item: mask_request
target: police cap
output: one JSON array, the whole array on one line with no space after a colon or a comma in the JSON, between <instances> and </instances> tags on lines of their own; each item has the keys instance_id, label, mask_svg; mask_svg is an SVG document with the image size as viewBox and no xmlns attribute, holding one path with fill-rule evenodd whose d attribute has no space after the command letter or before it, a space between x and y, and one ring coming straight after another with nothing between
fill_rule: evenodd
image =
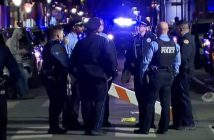
<instances>
[{"instance_id":1,"label":"police cap","mask_svg":"<svg viewBox=\"0 0 214 140\"><path fill-rule=\"evenodd\" d=\"M93 31L97 30L100 26L101 24L100 19L96 17L91 17L93 18L90 18L88 22L85 23L85 27L89 30Z\"/></svg>"},{"instance_id":2,"label":"police cap","mask_svg":"<svg viewBox=\"0 0 214 140\"><path fill-rule=\"evenodd\" d=\"M142 26L140 25L146 26L150 26L150 23L146 20L138 20L136 24L138 26Z\"/></svg>"}]
</instances>

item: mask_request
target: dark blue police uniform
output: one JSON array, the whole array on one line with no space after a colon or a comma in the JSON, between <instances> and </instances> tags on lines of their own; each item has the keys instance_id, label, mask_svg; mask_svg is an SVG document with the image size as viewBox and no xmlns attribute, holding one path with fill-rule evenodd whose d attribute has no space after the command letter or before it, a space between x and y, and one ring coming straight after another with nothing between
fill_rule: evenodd
<instances>
[{"instance_id":1,"label":"dark blue police uniform","mask_svg":"<svg viewBox=\"0 0 214 140\"><path fill-rule=\"evenodd\" d=\"M116 69L114 63L114 56L110 53L108 41L103 37L95 33L101 24L99 18L91 18L85 25L89 34L83 39L78 42L72 53L71 58L71 62L72 68L74 73L76 68L76 74L79 84L82 109L82 115L85 126L85 134L90 135L102 135L101 129L103 122L104 117L105 103L108 92L107 84L107 80L111 77L114 79L116 73Z\"/></svg>"},{"instance_id":2,"label":"dark blue police uniform","mask_svg":"<svg viewBox=\"0 0 214 140\"><path fill-rule=\"evenodd\" d=\"M145 54L146 50L151 46L151 42L155 40L156 38L156 37L153 33L149 32L146 32L144 36L143 36L139 34L134 37L133 40L129 46L125 55L126 60L124 64L124 68L123 72L126 70L130 71L133 74L134 78L134 88L136 97L138 102L139 114L139 125L142 125L142 117L144 113L141 111L143 111L142 106L143 108L143 103L146 103L142 100L146 99L142 96L145 95L141 92L145 92L147 89L148 83L146 77L146 73L143 79L143 82L140 82L140 66L142 59L142 58ZM154 122L154 118L153 116L152 127L155 127Z\"/></svg>"},{"instance_id":3,"label":"dark blue police uniform","mask_svg":"<svg viewBox=\"0 0 214 140\"><path fill-rule=\"evenodd\" d=\"M63 109L66 97L66 88L67 76L67 72L66 68L68 68L68 57L66 53L65 49L58 40L52 40L45 45L42 55L43 57L43 64L42 68L41 73L43 77L43 82L50 101L49 108L49 123L50 127L48 132L52 134L58 133L61 134L66 132L65 130L60 128L59 125L59 116L61 113Z\"/></svg>"},{"instance_id":4,"label":"dark blue police uniform","mask_svg":"<svg viewBox=\"0 0 214 140\"><path fill-rule=\"evenodd\" d=\"M190 99L189 92L189 88L190 84L189 83L194 70L194 66L195 50L196 49L195 45L194 36L189 33L187 33L179 39L179 43L181 47L181 65L179 69L179 73L176 77L172 86L172 103L173 123L173 128L177 129L181 129L185 127L192 128L196 127L195 126L193 118L191 101Z\"/></svg>"},{"instance_id":5,"label":"dark blue police uniform","mask_svg":"<svg viewBox=\"0 0 214 140\"><path fill-rule=\"evenodd\" d=\"M6 66L10 73L10 77L12 84L15 83L18 77L19 72L18 67L18 65L16 61L8 48L8 47L0 45L0 140L6 140L6 136L7 122L7 105L5 91L4 83L3 72L4 66L5 68Z\"/></svg>"},{"instance_id":6,"label":"dark blue police uniform","mask_svg":"<svg viewBox=\"0 0 214 140\"><path fill-rule=\"evenodd\" d=\"M144 114L142 120L142 125L139 130L136 130L133 132L143 134L148 134L149 132L150 127L152 119L152 114L154 111L154 107L156 100L159 94L162 109L161 112L161 117L159 123L158 129L157 133L165 133L168 129L169 120L170 102L170 92L172 81L172 73L176 74L178 71L179 66L180 62L180 53L179 46L174 43L168 36L169 35L162 34L157 40L157 41L152 42L151 46L147 51L145 56L143 57L141 65L141 76L142 78L147 69L149 70L149 85L148 92L145 92L144 95L145 98L144 101L145 102L144 107L142 107Z\"/></svg>"}]
</instances>

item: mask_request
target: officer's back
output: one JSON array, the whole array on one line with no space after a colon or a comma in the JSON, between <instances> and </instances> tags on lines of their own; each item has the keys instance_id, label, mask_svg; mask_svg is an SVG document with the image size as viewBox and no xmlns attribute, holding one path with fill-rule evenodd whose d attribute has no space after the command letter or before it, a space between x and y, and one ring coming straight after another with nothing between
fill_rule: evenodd
<instances>
[{"instance_id":1,"label":"officer's back","mask_svg":"<svg viewBox=\"0 0 214 140\"><path fill-rule=\"evenodd\" d=\"M109 68L112 68L113 62L113 58L109 58L110 54L108 51L108 41L103 37L94 33L90 33L87 37L79 41L76 46L71 57L72 63L70 64L75 65L79 68L79 73L81 74L78 76L89 76L89 75L97 77L106 78L107 78L106 75L110 74L112 70L109 70Z\"/></svg>"}]
</instances>

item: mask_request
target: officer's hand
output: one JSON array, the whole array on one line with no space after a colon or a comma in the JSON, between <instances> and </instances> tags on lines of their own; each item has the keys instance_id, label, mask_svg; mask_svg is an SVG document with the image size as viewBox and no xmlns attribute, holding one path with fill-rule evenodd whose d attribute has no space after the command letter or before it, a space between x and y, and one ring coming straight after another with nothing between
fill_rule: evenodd
<instances>
[{"instance_id":1,"label":"officer's hand","mask_svg":"<svg viewBox=\"0 0 214 140\"><path fill-rule=\"evenodd\" d=\"M140 84L142 85L144 82L144 74L141 73L140 76Z\"/></svg>"},{"instance_id":2,"label":"officer's hand","mask_svg":"<svg viewBox=\"0 0 214 140\"><path fill-rule=\"evenodd\" d=\"M68 44L69 42L70 41L66 38L63 40L64 44Z\"/></svg>"},{"instance_id":3,"label":"officer's hand","mask_svg":"<svg viewBox=\"0 0 214 140\"><path fill-rule=\"evenodd\" d=\"M76 81L77 80L72 74L68 74L70 75L68 76L70 80L71 85L73 85Z\"/></svg>"},{"instance_id":4,"label":"officer's hand","mask_svg":"<svg viewBox=\"0 0 214 140\"><path fill-rule=\"evenodd\" d=\"M112 79L114 80L118 75L118 70L116 68L112 74Z\"/></svg>"}]
</instances>

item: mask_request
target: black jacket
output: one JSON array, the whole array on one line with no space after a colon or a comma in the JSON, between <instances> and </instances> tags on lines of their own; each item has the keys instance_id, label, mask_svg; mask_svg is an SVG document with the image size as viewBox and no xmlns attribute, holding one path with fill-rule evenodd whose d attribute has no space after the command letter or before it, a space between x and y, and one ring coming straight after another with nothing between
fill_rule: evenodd
<instances>
[{"instance_id":1,"label":"black jacket","mask_svg":"<svg viewBox=\"0 0 214 140\"><path fill-rule=\"evenodd\" d=\"M110 51L109 43L107 39L101 36L94 33L87 35L84 39L83 39L78 42L77 43L72 53L71 58L71 63L70 65L74 75L75 75L80 78L88 77L97 77L107 79L111 77L115 78L116 73L115 62L115 57ZM74 69L78 70L74 73Z\"/></svg>"},{"instance_id":2,"label":"black jacket","mask_svg":"<svg viewBox=\"0 0 214 140\"><path fill-rule=\"evenodd\" d=\"M51 41L46 44L42 53L43 61L42 69L41 72L42 76L51 76L59 82L63 80L64 82L66 75L67 77L67 70L66 68L60 60L55 57L52 51L53 47L56 45L60 45L60 42L56 40L55 41ZM62 45L61 48L61 49L56 50L55 54L56 53L60 55L62 53L66 54L67 57L67 55L65 49Z\"/></svg>"},{"instance_id":3,"label":"black jacket","mask_svg":"<svg viewBox=\"0 0 214 140\"><path fill-rule=\"evenodd\" d=\"M195 44L194 36L189 33L186 33L184 36L179 39L179 43L181 50L181 60L180 73L185 72L189 72L190 70L193 71L194 69L194 63L196 47Z\"/></svg>"},{"instance_id":4,"label":"black jacket","mask_svg":"<svg viewBox=\"0 0 214 140\"><path fill-rule=\"evenodd\" d=\"M143 56L145 53L148 47L150 47L150 43L155 40L156 40L156 36L153 34L149 32L148 32L142 37L141 35L137 35L133 37L132 41L130 41L129 47L127 49L125 56L126 60L124 64L124 70L128 70L131 71L132 74L139 74L141 61Z\"/></svg>"}]
</instances>

